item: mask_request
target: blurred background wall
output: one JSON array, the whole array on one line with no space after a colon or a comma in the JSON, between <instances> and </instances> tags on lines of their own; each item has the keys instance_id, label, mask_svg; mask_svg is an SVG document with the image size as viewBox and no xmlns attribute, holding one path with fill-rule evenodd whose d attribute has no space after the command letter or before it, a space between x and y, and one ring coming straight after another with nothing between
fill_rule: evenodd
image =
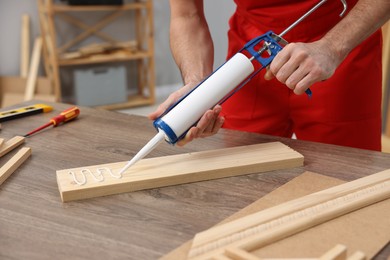
<instances>
[{"instance_id":1,"label":"blurred background wall","mask_svg":"<svg viewBox=\"0 0 390 260\"><path fill-rule=\"evenodd\" d=\"M0 0L0 33L1 37L0 48L0 75L19 75L20 51L20 39L21 17L24 14L29 14L31 21L31 46L34 42L34 38L40 34L36 0ZM169 45L169 27L170 9L168 0L154 0L154 24L155 38L156 86L176 84L181 82L181 77L174 61L172 58ZM205 10L214 42L215 50L215 68L225 61L227 46L227 38L228 20L235 8L233 1L219 0L214 0L210 1L205 1ZM125 19L117 25L109 28L109 33L113 35L123 35L124 28L128 26L127 21ZM71 31L66 32L71 34Z\"/></svg>"}]
</instances>

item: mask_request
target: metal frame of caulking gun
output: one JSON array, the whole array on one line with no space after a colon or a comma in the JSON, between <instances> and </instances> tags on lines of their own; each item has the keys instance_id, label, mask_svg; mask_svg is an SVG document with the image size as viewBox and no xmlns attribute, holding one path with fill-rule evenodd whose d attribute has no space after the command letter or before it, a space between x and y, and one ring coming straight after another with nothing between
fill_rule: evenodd
<instances>
[{"instance_id":1,"label":"metal frame of caulking gun","mask_svg":"<svg viewBox=\"0 0 390 260\"><path fill-rule=\"evenodd\" d=\"M277 54L283 47L277 42L281 41L287 43L282 37L299 23L325 3L328 0L322 0L282 32L278 35L271 31L253 39L246 43L242 49L237 52L248 51L252 56L250 60L256 59L260 64L262 66L256 70L239 84L235 89L228 93L225 97L220 100L217 104L221 104L239 90L263 69L269 65ZM164 116L202 84L225 64L225 62L189 92L172 105L158 118L153 123L154 127L159 131L163 131L166 135L166 141L170 144L174 145L179 140L185 136L189 129L180 136L178 137L170 127L161 119ZM345 0L340 0L343 5L343 11L339 14L341 18L347 10L347 4ZM308 88L305 92L309 98L312 96L312 91ZM264 43L262 48L256 52L255 47L261 43ZM261 57L264 51L268 52L269 57ZM193 124L196 125L198 121Z\"/></svg>"}]
</instances>

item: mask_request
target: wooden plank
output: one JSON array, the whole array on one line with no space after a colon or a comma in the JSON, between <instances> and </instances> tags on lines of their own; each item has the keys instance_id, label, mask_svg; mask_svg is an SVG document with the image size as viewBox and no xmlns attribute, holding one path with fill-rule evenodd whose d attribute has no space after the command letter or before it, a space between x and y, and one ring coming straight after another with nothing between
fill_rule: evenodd
<instances>
[{"instance_id":1,"label":"wooden plank","mask_svg":"<svg viewBox=\"0 0 390 260\"><path fill-rule=\"evenodd\" d=\"M366 260L367 258L365 254L362 252L358 251L354 253L354 254L347 258L349 260Z\"/></svg>"},{"instance_id":2,"label":"wooden plank","mask_svg":"<svg viewBox=\"0 0 390 260\"><path fill-rule=\"evenodd\" d=\"M24 100L24 94L18 93L4 93L3 96L3 100L1 104L1 107L6 107L18 104L23 102ZM34 96L34 100L37 100L49 102L55 102L56 100L55 96L53 95L35 94Z\"/></svg>"},{"instance_id":3,"label":"wooden plank","mask_svg":"<svg viewBox=\"0 0 390 260\"><path fill-rule=\"evenodd\" d=\"M27 147L23 147L3 166L0 169L0 185L20 166L31 154L31 148Z\"/></svg>"},{"instance_id":4,"label":"wooden plank","mask_svg":"<svg viewBox=\"0 0 390 260\"><path fill-rule=\"evenodd\" d=\"M390 138L390 82L390 29L390 22L388 22L382 27L383 37L383 51L382 55L383 59L382 61L383 65L382 72L383 70L383 87L382 85L383 91L383 99L382 101L384 105L382 106L385 110L387 105L387 108L385 122L385 135Z\"/></svg>"},{"instance_id":5,"label":"wooden plank","mask_svg":"<svg viewBox=\"0 0 390 260\"><path fill-rule=\"evenodd\" d=\"M53 5L53 12L57 13L64 12L82 12L103 11L112 11L123 10L121 11L130 10L141 9L145 8L146 3L142 2L136 2L132 3L126 3L122 5L90 5L86 6L76 5L65 5L57 4Z\"/></svg>"},{"instance_id":6,"label":"wooden plank","mask_svg":"<svg viewBox=\"0 0 390 260\"><path fill-rule=\"evenodd\" d=\"M247 216L228 223L197 234L194 239L189 254L189 259L208 259L216 255L224 254L224 248L235 247L250 251L257 249L280 240L286 237L332 219L377 202L390 198L390 170L386 170L348 183L347 183L305 196L253 214Z\"/></svg>"},{"instance_id":7,"label":"wooden plank","mask_svg":"<svg viewBox=\"0 0 390 260\"><path fill-rule=\"evenodd\" d=\"M20 70L20 76L23 78L27 77L28 72L29 68L29 64L30 46L30 18L28 14L24 14L22 17L21 39L21 43Z\"/></svg>"},{"instance_id":8,"label":"wooden plank","mask_svg":"<svg viewBox=\"0 0 390 260\"><path fill-rule=\"evenodd\" d=\"M362 252L358 251L347 258L347 247L341 244L337 244L337 245L326 252L317 258L293 258L295 257L287 258L263 258L265 257L260 258L248 252L238 248L227 248L225 251L224 256L228 257L228 259L235 260L347 260L364 260L365 256Z\"/></svg>"},{"instance_id":9,"label":"wooden plank","mask_svg":"<svg viewBox=\"0 0 390 260\"><path fill-rule=\"evenodd\" d=\"M0 148L0 157L4 156L6 154L14 149L18 146L25 142L25 137L20 136L16 136L12 138L4 143Z\"/></svg>"},{"instance_id":10,"label":"wooden plank","mask_svg":"<svg viewBox=\"0 0 390 260\"><path fill-rule=\"evenodd\" d=\"M333 248L320 257L319 260L345 260L347 256L347 247L344 245L338 244Z\"/></svg>"},{"instance_id":11,"label":"wooden plank","mask_svg":"<svg viewBox=\"0 0 390 260\"><path fill-rule=\"evenodd\" d=\"M224 255L226 255L229 259L238 260L262 260L262 258L260 258L248 252L238 248L227 248L225 251Z\"/></svg>"},{"instance_id":12,"label":"wooden plank","mask_svg":"<svg viewBox=\"0 0 390 260\"><path fill-rule=\"evenodd\" d=\"M10 92L15 93L24 94L25 88L26 88L27 80L26 78L17 77L9 76L0 76L0 82L1 92L4 93ZM52 87L49 79L45 77L38 77L37 80L36 89L36 93L38 94L49 95L53 93Z\"/></svg>"},{"instance_id":13,"label":"wooden plank","mask_svg":"<svg viewBox=\"0 0 390 260\"><path fill-rule=\"evenodd\" d=\"M268 171L303 166L303 156L280 142L268 143L199 152L154 158L142 160L132 167L120 178L114 177L127 162L120 162L116 163L61 170L57 171L57 181L62 200L63 202L133 191L213 179ZM98 169L106 169L99 173ZM112 174L108 173L108 169L112 170Z\"/></svg>"},{"instance_id":14,"label":"wooden plank","mask_svg":"<svg viewBox=\"0 0 390 260\"><path fill-rule=\"evenodd\" d=\"M376 256L383 255L380 251L387 245L390 238L390 227L388 224L388 217L390 213L390 204L387 200L369 206L337 218L321 225L316 226L251 252L253 254L264 259L272 259L301 258L305 256L316 257L322 255L330 249L334 247L335 243L346 245L349 253L360 251L365 253L368 259L372 259ZM217 225L225 224L243 217L307 195L344 183L339 180L310 172L305 172L287 183L274 190L227 218ZM187 259L188 254L193 240L190 240L161 258L161 260L182 259ZM347 173L354 174L353 169Z\"/></svg>"},{"instance_id":15,"label":"wooden plank","mask_svg":"<svg viewBox=\"0 0 390 260\"><path fill-rule=\"evenodd\" d=\"M27 79L19 77L12 77L8 76L6 77L0 77L0 85L1 107L5 107L13 105L18 104L24 101L25 90L27 83ZM36 89L34 98L38 100L47 101L55 101L55 97L53 93L52 86L50 80L47 78L41 77L36 78L36 84L35 89Z\"/></svg>"},{"instance_id":16,"label":"wooden plank","mask_svg":"<svg viewBox=\"0 0 390 260\"><path fill-rule=\"evenodd\" d=\"M2 147L4 140L3 138L0 138L0 149ZM0 125L1 126L1 123ZM0 128L1 130L1 127Z\"/></svg>"},{"instance_id":17,"label":"wooden plank","mask_svg":"<svg viewBox=\"0 0 390 260\"><path fill-rule=\"evenodd\" d=\"M42 48L42 39L43 38L39 37L35 40L34 46L31 63L30 68L28 75L25 92L24 100L27 101L33 99L36 88L36 80L38 75L38 71L39 67Z\"/></svg>"}]
</instances>

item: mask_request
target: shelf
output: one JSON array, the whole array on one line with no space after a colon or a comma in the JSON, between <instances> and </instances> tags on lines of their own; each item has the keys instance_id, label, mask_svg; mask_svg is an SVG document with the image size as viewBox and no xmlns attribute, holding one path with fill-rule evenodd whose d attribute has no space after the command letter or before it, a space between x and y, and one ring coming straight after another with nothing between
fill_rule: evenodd
<instances>
[{"instance_id":1,"label":"shelf","mask_svg":"<svg viewBox=\"0 0 390 260\"><path fill-rule=\"evenodd\" d=\"M136 73L132 73L138 83L136 94L129 96L128 100L122 103L97 106L106 109L120 109L153 104L155 95L154 84L155 79L154 70L154 43L153 20L153 9L152 0L134 0L134 2L121 5L89 5L83 6L62 4L52 0L38 0L40 24L43 41L43 51L45 63L45 71L53 83L56 99L61 102L62 92L60 76L61 70L72 66L101 64L105 63L126 62L136 63L132 67ZM122 29L128 33L126 39L118 40L108 32L102 29L119 21L122 16L129 16L133 22L134 30L133 36L127 25ZM58 33L64 30L56 30L61 26L71 26L79 30L78 34L67 40ZM107 14L102 17L100 14L88 21L89 16L93 15L93 12L103 12ZM81 44L86 40L92 40L89 45ZM80 15L76 17L75 12L86 12Z\"/></svg>"},{"instance_id":2,"label":"shelf","mask_svg":"<svg viewBox=\"0 0 390 260\"><path fill-rule=\"evenodd\" d=\"M140 2L136 3L131 3L120 5L97 5L79 6L61 5L57 4L53 5L53 9L52 9L54 13L67 12L85 12L106 11L118 11L122 10L123 11L130 10L141 9L149 7L149 3L148 2L142 3L143 2Z\"/></svg>"},{"instance_id":3,"label":"shelf","mask_svg":"<svg viewBox=\"0 0 390 260\"><path fill-rule=\"evenodd\" d=\"M94 64L110 62L117 62L133 60L139 59L148 58L152 57L153 54L151 52L143 51L135 52L131 52L123 50L119 50L121 51L117 51L107 54L97 54L82 58L66 59L59 59L59 63L58 61L59 66L83 65L88 64Z\"/></svg>"}]
</instances>

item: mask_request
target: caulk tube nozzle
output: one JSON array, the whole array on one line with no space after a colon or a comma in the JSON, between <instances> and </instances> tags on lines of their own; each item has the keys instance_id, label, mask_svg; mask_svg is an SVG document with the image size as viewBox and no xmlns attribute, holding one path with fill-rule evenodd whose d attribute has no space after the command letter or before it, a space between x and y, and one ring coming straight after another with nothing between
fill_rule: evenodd
<instances>
[{"instance_id":1,"label":"caulk tube nozzle","mask_svg":"<svg viewBox=\"0 0 390 260\"><path fill-rule=\"evenodd\" d=\"M140 150L121 170L120 169L119 175L123 174L127 169L143 158L156 148L159 143L165 139L165 135L164 132L160 131Z\"/></svg>"}]
</instances>

